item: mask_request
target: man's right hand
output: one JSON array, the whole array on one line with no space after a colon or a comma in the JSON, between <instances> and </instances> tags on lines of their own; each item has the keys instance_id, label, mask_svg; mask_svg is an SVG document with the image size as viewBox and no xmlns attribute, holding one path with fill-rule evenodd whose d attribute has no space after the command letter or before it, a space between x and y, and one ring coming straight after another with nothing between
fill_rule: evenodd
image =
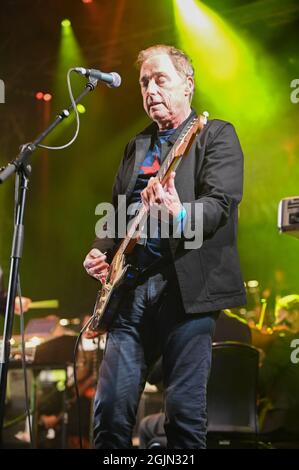
<instances>
[{"instance_id":1,"label":"man's right hand","mask_svg":"<svg viewBox=\"0 0 299 470\"><path fill-rule=\"evenodd\" d=\"M103 254L99 249L93 248L87 255L83 263L85 269L88 274L98 280L102 283L104 283L108 273L109 265L106 261L107 258L104 252Z\"/></svg>"}]
</instances>

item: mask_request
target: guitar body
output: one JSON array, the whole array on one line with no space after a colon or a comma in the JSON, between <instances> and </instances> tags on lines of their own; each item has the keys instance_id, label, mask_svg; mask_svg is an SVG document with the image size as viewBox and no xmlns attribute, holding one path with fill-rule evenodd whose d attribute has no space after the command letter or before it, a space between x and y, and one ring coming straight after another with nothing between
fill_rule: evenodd
<instances>
[{"instance_id":1,"label":"guitar body","mask_svg":"<svg viewBox=\"0 0 299 470\"><path fill-rule=\"evenodd\" d=\"M116 253L110 266L108 275L106 281L98 292L93 314L93 319L89 327L93 331L103 334L107 332L116 314L120 299L123 295L126 288L134 283L138 274L138 270L130 264L126 264L126 258L124 254Z\"/></svg>"}]
</instances>

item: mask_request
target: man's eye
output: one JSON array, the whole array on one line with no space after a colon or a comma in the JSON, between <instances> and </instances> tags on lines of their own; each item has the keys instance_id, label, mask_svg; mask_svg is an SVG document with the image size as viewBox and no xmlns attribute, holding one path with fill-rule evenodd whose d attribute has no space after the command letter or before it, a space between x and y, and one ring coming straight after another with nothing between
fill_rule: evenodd
<instances>
[{"instance_id":1,"label":"man's eye","mask_svg":"<svg viewBox=\"0 0 299 470\"><path fill-rule=\"evenodd\" d=\"M162 76L160 77L158 77L157 82L159 84L164 84L166 82L166 78Z\"/></svg>"}]
</instances>

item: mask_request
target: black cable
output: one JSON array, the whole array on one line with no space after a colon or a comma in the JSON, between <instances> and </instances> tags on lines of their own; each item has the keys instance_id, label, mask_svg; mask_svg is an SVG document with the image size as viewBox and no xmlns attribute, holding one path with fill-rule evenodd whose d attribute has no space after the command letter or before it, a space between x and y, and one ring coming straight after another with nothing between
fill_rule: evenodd
<instances>
[{"instance_id":1,"label":"black cable","mask_svg":"<svg viewBox=\"0 0 299 470\"><path fill-rule=\"evenodd\" d=\"M29 432L30 440L30 447L33 447L33 440L32 425L30 411L30 406L28 392L28 383L27 378L26 359L25 348L24 329L24 314L22 306L22 301L20 277L18 273L17 287L17 291L20 308L20 320L21 342L21 352L22 368L24 379L25 406L25 413L27 417L28 421ZM15 179L14 208L14 219L16 224L18 201L19 203L19 185L20 177L18 172Z\"/></svg>"},{"instance_id":2,"label":"black cable","mask_svg":"<svg viewBox=\"0 0 299 470\"><path fill-rule=\"evenodd\" d=\"M76 395L77 407L77 413L78 431L80 447L81 450L83 448L82 433L82 429L81 410L80 395L79 393L77 377L77 373L76 366L77 368L76 359L78 349L82 336L84 329L83 331L81 330L78 336L75 344L74 353L73 366L74 382Z\"/></svg>"},{"instance_id":3,"label":"black cable","mask_svg":"<svg viewBox=\"0 0 299 470\"><path fill-rule=\"evenodd\" d=\"M29 432L30 440L30 445L33 449L33 439L32 424L30 410L30 406L28 392L27 370L26 365L26 359L24 331L25 330L24 325L24 314L22 306L20 281L20 277L18 274L18 281L17 285L18 297L20 308L20 321L21 339L22 351L21 355L22 361L22 367L24 379L25 406L25 410L28 421Z\"/></svg>"},{"instance_id":4,"label":"black cable","mask_svg":"<svg viewBox=\"0 0 299 470\"><path fill-rule=\"evenodd\" d=\"M80 119L79 114L75 100L73 94L70 79L70 74L75 71L75 68L70 68L67 73L67 82L69 94L71 101L72 107L75 113L76 119L76 130L74 135L71 140L67 143L63 145L59 146L51 146L40 144L38 144L38 147L51 150L61 150L69 147L76 139L79 133L80 125ZM69 115L69 111L64 109L64 113L65 111L67 118Z\"/></svg>"},{"instance_id":5,"label":"black cable","mask_svg":"<svg viewBox=\"0 0 299 470\"><path fill-rule=\"evenodd\" d=\"M84 332L89 326L92 322L94 318L92 316L89 320L83 327L79 333L75 344L74 353L73 366L74 382L76 395L77 405L77 412L78 432L79 436L80 448L81 450L83 448L82 429L81 410L80 397L78 386L77 376L76 359L78 348Z\"/></svg>"}]
</instances>

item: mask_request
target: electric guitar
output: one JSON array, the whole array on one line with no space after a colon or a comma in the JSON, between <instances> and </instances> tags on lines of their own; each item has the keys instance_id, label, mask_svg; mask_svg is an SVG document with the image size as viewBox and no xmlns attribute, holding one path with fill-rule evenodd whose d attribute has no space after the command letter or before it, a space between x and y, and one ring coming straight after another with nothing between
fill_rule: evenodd
<instances>
[{"instance_id":1,"label":"electric guitar","mask_svg":"<svg viewBox=\"0 0 299 470\"><path fill-rule=\"evenodd\" d=\"M89 329L99 334L103 334L107 332L117 311L118 304L126 286L133 282L139 274L137 268L127 262L127 257L133 250L140 237L140 234L147 220L148 214L148 209L141 203L140 207L135 216L131 221L126 237L121 242L116 251L110 264L107 277L98 292ZM207 122L208 113L204 112L203 114L193 119L189 125L179 137L172 149L165 159L156 176L162 186L169 174L177 168L181 161L182 157L186 156L197 135Z\"/></svg>"}]
</instances>

